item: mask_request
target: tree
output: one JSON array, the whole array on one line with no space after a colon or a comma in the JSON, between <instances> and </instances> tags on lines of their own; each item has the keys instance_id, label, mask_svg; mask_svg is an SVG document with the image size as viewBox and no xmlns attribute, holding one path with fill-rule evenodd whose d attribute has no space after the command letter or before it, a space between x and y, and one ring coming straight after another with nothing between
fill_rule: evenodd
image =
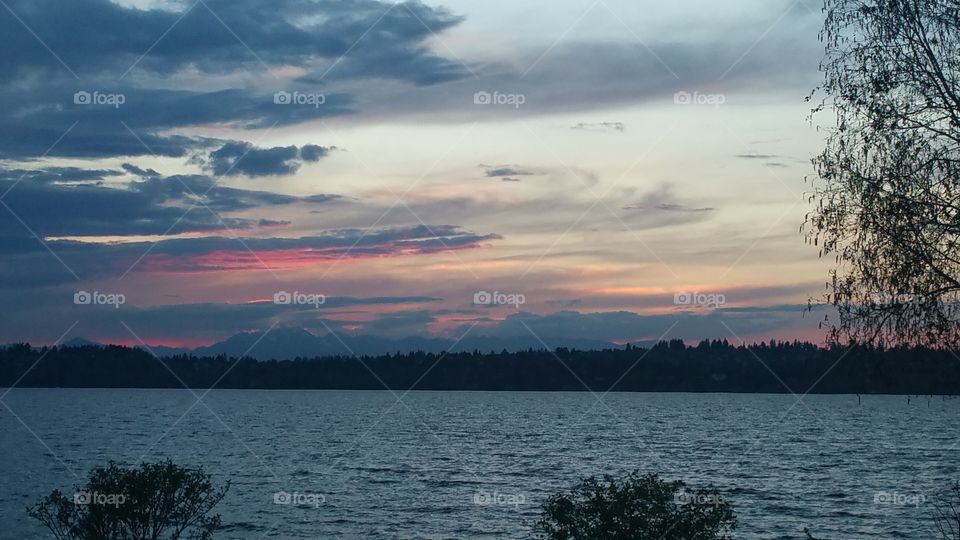
<instances>
[{"instance_id":1,"label":"tree","mask_svg":"<svg viewBox=\"0 0 960 540\"><path fill-rule=\"evenodd\" d=\"M933 508L934 522L937 530L943 540L960 540L960 482L956 482L951 486L934 501Z\"/></svg>"},{"instance_id":2,"label":"tree","mask_svg":"<svg viewBox=\"0 0 960 540\"><path fill-rule=\"evenodd\" d=\"M226 494L230 484L217 489L203 468L193 469L180 467L168 460L156 464L144 463L137 469L123 468L111 462L106 468L98 467L92 471L85 486L78 489L71 499L57 489L28 510L29 515L43 523L58 540L100 540L104 539L133 540L176 540L181 538L210 539L220 524L220 515L208 515Z\"/></svg>"},{"instance_id":3,"label":"tree","mask_svg":"<svg viewBox=\"0 0 960 540\"><path fill-rule=\"evenodd\" d=\"M601 538L609 540L728 540L736 526L736 519L729 503L714 489L688 491L682 481L663 481L655 474L642 475L634 470L622 482L605 475L602 480L592 477L583 480L568 493L557 494L548 499L537 527L548 540L588 540Z\"/></svg>"},{"instance_id":4,"label":"tree","mask_svg":"<svg viewBox=\"0 0 960 540\"><path fill-rule=\"evenodd\" d=\"M883 345L906 344L947 347L960 344L960 195L960 51L960 4L955 0L825 0L825 24L821 35L826 55L820 66L825 78L819 90L822 99L812 112L835 114L835 124L829 127L824 151L813 160L818 176L810 197L814 207L805 220L807 240L821 248L821 256L834 258L826 300L839 308L839 321L827 321L832 341L846 339Z\"/></svg>"}]
</instances>

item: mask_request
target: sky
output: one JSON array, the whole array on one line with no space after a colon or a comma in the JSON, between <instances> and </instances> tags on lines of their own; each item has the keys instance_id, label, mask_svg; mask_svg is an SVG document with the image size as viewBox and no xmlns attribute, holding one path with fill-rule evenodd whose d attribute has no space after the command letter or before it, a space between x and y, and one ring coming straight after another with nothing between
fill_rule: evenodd
<instances>
[{"instance_id":1,"label":"sky","mask_svg":"<svg viewBox=\"0 0 960 540\"><path fill-rule=\"evenodd\" d=\"M193 1L5 0L0 22L0 201L0 341L50 344L76 337L129 345L200 346L237 334L285 327L391 338L535 335L547 345L560 336L621 343L665 339L745 341L799 339L822 342L822 311L804 312L809 299L823 296L828 267L801 233L812 158L823 144L806 98L819 81L821 7L812 0L657 3L620 0L419 3L370 0L199 0Z\"/></svg>"}]
</instances>

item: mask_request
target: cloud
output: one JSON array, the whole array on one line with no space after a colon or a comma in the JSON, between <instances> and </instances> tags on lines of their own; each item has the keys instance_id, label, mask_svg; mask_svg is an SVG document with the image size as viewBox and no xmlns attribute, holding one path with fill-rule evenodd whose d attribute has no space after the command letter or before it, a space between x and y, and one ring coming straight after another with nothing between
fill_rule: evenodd
<instances>
[{"instance_id":1,"label":"cloud","mask_svg":"<svg viewBox=\"0 0 960 540\"><path fill-rule=\"evenodd\" d=\"M152 178L162 176L158 172L152 169L143 169L139 167L129 163L125 163L121 165L124 170L131 174L145 178Z\"/></svg>"},{"instance_id":2,"label":"cloud","mask_svg":"<svg viewBox=\"0 0 960 540\"><path fill-rule=\"evenodd\" d=\"M762 159L766 160L771 159L775 159L781 157L778 155L771 154L751 153L745 153L741 154L737 154L735 157L742 159Z\"/></svg>"},{"instance_id":3,"label":"cloud","mask_svg":"<svg viewBox=\"0 0 960 540\"><path fill-rule=\"evenodd\" d=\"M50 169L0 171L0 193L6 193L3 200L12 212L0 212L0 234L16 234L24 229L15 216L28 220L30 228L41 237L80 236L116 236L169 234L251 228L257 221L247 218L223 217L212 214L207 208L219 213L298 203L321 203L339 199L334 195L317 195L298 197L271 192L241 189L225 186L210 177L197 175L152 176L122 184L103 185L100 179L121 173L115 171L60 169L53 173ZM194 205L200 210L186 211ZM135 166L126 170L143 170Z\"/></svg>"},{"instance_id":4,"label":"cloud","mask_svg":"<svg viewBox=\"0 0 960 540\"><path fill-rule=\"evenodd\" d=\"M771 334L788 335L803 332L814 336L821 314L803 314L807 306L790 305L769 307L745 307L733 309L718 309L701 312L680 312L657 315L643 315L628 311L584 313L573 311L562 311L545 315L522 312L510 314L503 320L477 325L470 335L500 338L516 338L536 335L552 348L551 342L559 341L570 336L586 339L623 343L627 341L643 341L678 338L693 341L712 338L729 340L736 343L740 340L760 339ZM460 335L474 323L457 326L450 331L450 335Z\"/></svg>"},{"instance_id":5,"label":"cloud","mask_svg":"<svg viewBox=\"0 0 960 540\"><path fill-rule=\"evenodd\" d=\"M16 169L4 171L0 169L0 174L9 179L28 183L47 184L89 184L96 185L102 183L106 178L120 176L124 171L103 169L86 169L75 167L44 167L36 169Z\"/></svg>"},{"instance_id":6,"label":"cloud","mask_svg":"<svg viewBox=\"0 0 960 540\"><path fill-rule=\"evenodd\" d=\"M179 2L162 9L138 9L103 0L77 0L64 4L51 0L11 0L0 14L0 49L17 53L0 56L0 69L8 75L0 84L0 159L28 159L39 155L87 158L148 155L184 157L201 150L221 146L224 142L176 133L177 129L214 125L253 128L287 125L353 112L354 95L329 89L329 84L357 79L388 79L414 85L430 85L463 77L468 72L460 63L436 55L425 42L462 21L462 17L416 2L278 0L268 3L251 0L209 0L196 4ZM316 106L274 102L274 93L280 91L324 94L323 104ZM320 147L308 147L301 159L314 162L325 153ZM121 105L99 105L93 96L122 96ZM76 101L78 93L86 93L87 100Z\"/></svg>"},{"instance_id":7,"label":"cloud","mask_svg":"<svg viewBox=\"0 0 960 540\"><path fill-rule=\"evenodd\" d=\"M244 175L252 177L275 175L290 175L295 173L304 161L314 162L326 155L331 149L316 145L306 145L300 148L293 146L260 149L247 142L228 142L218 149L210 153L204 167L217 176L229 176Z\"/></svg>"},{"instance_id":8,"label":"cloud","mask_svg":"<svg viewBox=\"0 0 960 540\"><path fill-rule=\"evenodd\" d=\"M634 210L649 210L665 212L694 213L709 213L713 212L717 209L713 207L704 207L692 206L685 203L679 202L673 192L672 187L668 184L663 184L655 190L644 194L638 201L625 205L623 209Z\"/></svg>"},{"instance_id":9,"label":"cloud","mask_svg":"<svg viewBox=\"0 0 960 540\"><path fill-rule=\"evenodd\" d=\"M19 54L2 56L0 68L9 73L22 74L43 70L55 73L72 72L86 75L106 73L115 77L140 70L165 76L190 67L209 73L225 73L244 68L262 69L284 65L307 65L319 59L333 60L352 52L339 76L369 77L390 76L422 83L461 75L463 67L432 54L422 41L461 22L462 18L418 2L391 3L371 0L359 0L355 2L280 0L267 3L250 0L207 0L201 4L177 3L162 9L147 10L124 6L105 0L75 0L65 4L51 0L12 0L0 21L0 47ZM49 51L24 27L29 27L49 47Z\"/></svg>"},{"instance_id":10,"label":"cloud","mask_svg":"<svg viewBox=\"0 0 960 540\"><path fill-rule=\"evenodd\" d=\"M22 341L51 342L73 323L79 321L71 335L82 336L104 342L122 342L139 344L124 326L131 328L148 343L193 341L202 342L222 340L232 335L252 329L267 330L275 321L284 325L322 328L321 319L335 329L339 326L332 318L332 313L349 307L375 310L379 308L436 303L438 298L426 296L401 296L355 297L328 295L320 307L279 305L272 302L272 294L285 286L278 283L275 288L261 293L267 299L255 300L250 296L244 301L233 303L204 302L147 306L136 306L137 290L126 291L127 303L121 309L107 308L98 310L96 306L74 305L72 301L73 291L59 289L44 296L32 295L33 300L20 311L15 319L4 319L0 334L0 343ZM44 329L60 327L58 335L45 335ZM408 317L410 324L416 324L414 318ZM394 322L399 322L403 317L393 317Z\"/></svg>"},{"instance_id":11,"label":"cloud","mask_svg":"<svg viewBox=\"0 0 960 540\"><path fill-rule=\"evenodd\" d=\"M303 161L311 162L315 162L328 155L331 150L336 149L336 147L326 147L309 144L310 145L305 145L300 148L300 156Z\"/></svg>"},{"instance_id":12,"label":"cloud","mask_svg":"<svg viewBox=\"0 0 960 540\"><path fill-rule=\"evenodd\" d=\"M625 125L621 122L610 122L588 123L581 122L571 127L571 129L584 131L607 132L625 132Z\"/></svg>"},{"instance_id":13,"label":"cloud","mask_svg":"<svg viewBox=\"0 0 960 540\"><path fill-rule=\"evenodd\" d=\"M143 270L150 272L199 272L273 268L284 269L303 267L326 261L330 262L347 257L356 258L424 255L452 250L473 249L501 237L493 234L477 234L449 225L420 225L409 227L394 227L375 229L339 229L316 235L291 238L271 237L249 237L238 240L232 237L210 236L199 238L176 238L156 242L143 262ZM126 245L121 249L116 246L97 246L97 251L113 252L113 258L128 258L150 247L147 243Z\"/></svg>"},{"instance_id":14,"label":"cloud","mask_svg":"<svg viewBox=\"0 0 960 540\"><path fill-rule=\"evenodd\" d=\"M482 164L478 166L485 169L485 176L490 177L510 177L536 175L540 173L514 165L486 165ZM504 179L507 181L517 181L513 179Z\"/></svg>"}]
</instances>

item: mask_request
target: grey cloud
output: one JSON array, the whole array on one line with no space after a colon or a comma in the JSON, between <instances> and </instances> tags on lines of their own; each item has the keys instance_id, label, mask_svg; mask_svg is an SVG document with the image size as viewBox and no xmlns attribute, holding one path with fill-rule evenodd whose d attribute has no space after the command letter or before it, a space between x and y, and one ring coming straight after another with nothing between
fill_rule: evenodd
<instances>
[{"instance_id":1,"label":"grey cloud","mask_svg":"<svg viewBox=\"0 0 960 540\"><path fill-rule=\"evenodd\" d=\"M33 231L41 237L76 236L118 236L220 231L227 229L247 229L258 225L258 220L215 215L209 211L229 212L302 202L321 203L337 199L336 195L315 195L307 197L297 197L270 192L240 189L225 186L206 176L182 175L167 177L151 177L122 185L106 186L99 183L71 185L79 179L97 179L103 171L76 171L61 169L55 174L46 168L35 171L0 171L0 193L6 193L2 202L10 208L0 213L0 235L10 241L25 236L29 239ZM18 217L28 224L30 232L19 222Z\"/></svg>"},{"instance_id":2,"label":"grey cloud","mask_svg":"<svg viewBox=\"0 0 960 540\"><path fill-rule=\"evenodd\" d=\"M499 338L518 338L536 335L552 348L552 343L562 340L568 336L613 342L638 341L678 338L695 341L709 338L726 339L736 342L739 338L750 339L774 332L792 333L801 330L811 331L817 329L818 315L804 317L803 306L779 306L775 308L756 308L720 309L703 312L681 312L659 315L645 315L627 311L588 313L565 311L544 315L522 312L508 315L504 320L476 326L471 335ZM469 326L465 325L453 329L452 334L465 331ZM672 327L670 334L663 335Z\"/></svg>"},{"instance_id":3,"label":"grey cloud","mask_svg":"<svg viewBox=\"0 0 960 540\"><path fill-rule=\"evenodd\" d=\"M250 142L227 142L218 149L210 153L205 167L217 176L229 176L244 175L252 177L274 175L289 175L295 173L304 161L316 162L331 150L317 145L306 145L301 148L295 146L279 147L264 149L256 148Z\"/></svg>"},{"instance_id":4,"label":"grey cloud","mask_svg":"<svg viewBox=\"0 0 960 540\"><path fill-rule=\"evenodd\" d=\"M227 72L242 68L263 69L260 60L270 65L305 65L318 58L334 60L354 48L341 76L383 76L385 67L388 75L417 82L441 80L461 73L456 64L431 54L422 41L460 22L461 18L417 2L391 3L369 0L346 2L335 0L278 0L271 2L247 0L207 0L201 4L179 3L172 9L141 10L102 0L75 0L65 4L51 0L11 0L9 11L0 16L0 48L18 53L0 58L0 70L19 73L42 69L58 73L66 70L24 26L28 26L73 71L84 75L106 72L116 78L129 69L168 74L190 66L208 72Z\"/></svg>"},{"instance_id":5,"label":"grey cloud","mask_svg":"<svg viewBox=\"0 0 960 540\"><path fill-rule=\"evenodd\" d=\"M214 124L253 128L293 124L352 112L354 96L325 89L327 82L353 78L387 78L421 86L463 77L465 70L459 63L434 55L424 43L433 35L460 23L461 18L414 1L396 4L371 0L345 2L338 0L279 0L275 2L220 0L174 4L174 9L143 10L119 5L106 0L79 0L63 3L50 0L12 0L0 14L0 49L17 53L0 56L0 69L9 75L0 84L0 159L26 159L44 154L65 157L157 156L183 157L223 142L170 133L178 128ZM311 71L324 64L325 80L271 81L276 88L269 91L252 83L242 88L204 89L202 77L243 72L269 80L271 67L290 66ZM273 92L280 91L324 92L324 102L320 107L274 103ZM123 104L117 107L74 102L75 92L124 95ZM308 147L302 159L313 162L323 156L321 147ZM189 73L185 78L171 79L172 73Z\"/></svg>"},{"instance_id":6,"label":"grey cloud","mask_svg":"<svg viewBox=\"0 0 960 540\"><path fill-rule=\"evenodd\" d=\"M514 165L485 165L481 164L480 167L485 169L485 175L488 177L505 177L526 176L538 174L538 173L529 169Z\"/></svg>"},{"instance_id":7,"label":"grey cloud","mask_svg":"<svg viewBox=\"0 0 960 540\"><path fill-rule=\"evenodd\" d=\"M714 212L717 208L692 206L685 203L679 202L677 198L673 193L672 188L668 183L660 186L655 190L645 194L636 202L625 205L623 209L634 210L650 210L668 212L695 213L707 213Z\"/></svg>"},{"instance_id":8,"label":"grey cloud","mask_svg":"<svg viewBox=\"0 0 960 540\"><path fill-rule=\"evenodd\" d=\"M438 87L414 91L393 85L369 90L362 115L369 118L392 117L403 114L455 122L474 120L493 121L511 118L600 110L635 104L658 104L674 107L674 94L680 91L725 94L727 104L736 104L738 96L755 93L774 94L788 92L800 101L807 91L797 92L796 88L813 88L819 81L817 60L822 54L822 48L815 36L821 22L803 15L764 39L764 47L752 47L752 39L721 31L707 32L695 39L646 42L655 55L639 49L633 40L589 41L564 40L545 55L542 46L518 51L509 61L491 62L478 71L478 78L466 78ZM472 98L476 91L524 94L526 99L522 107L494 106L477 107ZM529 72L524 72L526 66L534 66ZM583 127L598 127L585 122Z\"/></svg>"},{"instance_id":9,"label":"grey cloud","mask_svg":"<svg viewBox=\"0 0 960 540\"><path fill-rule=\"evenodd\" d=\"M300 156L302 160L309 162L315 162L328 155L330 151L337 147L325 147L311 144L309 145L305 145L300 148Z\"/></svg>"},{"instance_id":10,"label":"grey cloud","mask_svg":"<svg viewBox=\"0 0 960 540\"><path fill-rule=\"evenodd\" d=\"M74 274L83 280L104 277L118 277L135 266L135 272L209 272L263 267L270 252L283 252L286 261L298 260L304 265L350 257L414 256L460 249L474 249L500 237L494 234L477 234L449 225L419 226L411 227L387 227L376 230L360 229L344 229L329 231L317 235L297 237L250 237L216 236L168 238L155 242L98 243L48 239L43 245L21 228L22 234L0 236L0 252L6 263L0 267L0 288L30 288L74 281ZM260 223L243 221L236 228L249 227ZM223 225L218 222L201 224L223 229ZM230 254L218 259L217 254ZM47 248L57 255L53 258Z\"/></svg>"},{"instance_id":11,"label":"grey cloud","mask_svg":"<svg viewBox=\"0 0 960 540\"><path fill-rule=\"evenodd\" d=\"M621 122L610 122L588 123L581 122L571 127L571 129L576 130L587 131L608 132L612 131L621 132L625 132L625 125Z\"/></svg>"},{"instance_id":12,"label":"grey cloud","mask_svg":"<svg viewBox=\"0 0 960 540\"><path fill-rule=\"evenodd\" d=\"M770 154L752 153L745 153L743 154L737 154L735 157L742 159L772 159L779 158L779 155Z\"/></svg>"},{"instance_id":13,"label":"grey cloud","mask_svg":"<svg viewBox=\"0 0 960 540\"><path fill-rule=\"evenodd\" d=\"M91 184L96 185L101 183L107 178L123 175L123 171L102 169L86 169L75 167L45 167L36 169L24 169L0 170L0 175L9 179L30 183L47 184Z\"/></svg>"},{"instance_id":14,"label":"grey cloud","mask_svg":"<svg viewBox=\"0 0 960 540\"><path fill-rule=\"evenodd\" d=\"M124 170L131 174L145 178L157 177L162 176L158 172L152 169L143 169L139 167L129 163L125 163L121 165Z\"/></svg>"},{"instance_id":15,"label":"grey cloud","mask_svg":"<svg viewBox=\"0 0 960 540\"><path fill-rule=\"evenodd\" d=\"M199 303L147 306L136 306L137 290L124 291L128 302L122 309L107 308L98 310L95 306L75 306L72 302L73 289L57 288L46 292L41 296L33 291L15 318L5 319L0 313L0 343L28 340L33 341L53 341L74 322L79 321L72 335L81 335L106 341L115 340L128 341L131 337L124 324L128 326L148 342L182 339L186 334L195 339L217 340L254 328L267 329L277 320L284 324L309 327L322 325L317 321L324 319L328 325L337 328L337 323L327 318L329 311L353 306L364 307L430 303L439 299L425 296L367 297L344 297L330 294L319 308L278 305L270 301L251 301L242 298L233 303ZM11 296L9 291L1 291L5 300L26 299L20 296ZM268 298L276 291L271 290L260 293Z\"/></svg>"}]
</instances>

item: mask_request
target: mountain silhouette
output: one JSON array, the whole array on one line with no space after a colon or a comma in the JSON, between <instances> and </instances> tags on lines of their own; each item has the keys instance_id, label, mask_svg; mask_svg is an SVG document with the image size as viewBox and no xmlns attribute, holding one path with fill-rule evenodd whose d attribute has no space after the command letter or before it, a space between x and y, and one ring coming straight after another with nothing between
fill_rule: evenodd
<instances>
[{"instance_id":1,"label":"mountain silhouette","mask_svg":"<svg viewBox=\"0 0 960 540\"><path fill-rule=\"evenodd\" d=\"M153 353L162 357L180 354L193 354L197 356L213 356L224 355L232 357L247 356L260 360L306 358L325 356L349 356L354 354L371 356L396 353L423 352L439 353L445 351L460 352L478 350L485 352L505 350L511 352L547 348L538 338L532 335L522 338L510 338L483 336L467 337L459 341L447 338L413 336L395 339L371 335L332 334L316 335L302 328L286 327L265 331L239 333L217 343L192 349L158 346L149 348ZM568 338L543 338L550 348L563 347L582 350L598 350L622 347L606 341Z\"/></svg>"}]
</instances>

